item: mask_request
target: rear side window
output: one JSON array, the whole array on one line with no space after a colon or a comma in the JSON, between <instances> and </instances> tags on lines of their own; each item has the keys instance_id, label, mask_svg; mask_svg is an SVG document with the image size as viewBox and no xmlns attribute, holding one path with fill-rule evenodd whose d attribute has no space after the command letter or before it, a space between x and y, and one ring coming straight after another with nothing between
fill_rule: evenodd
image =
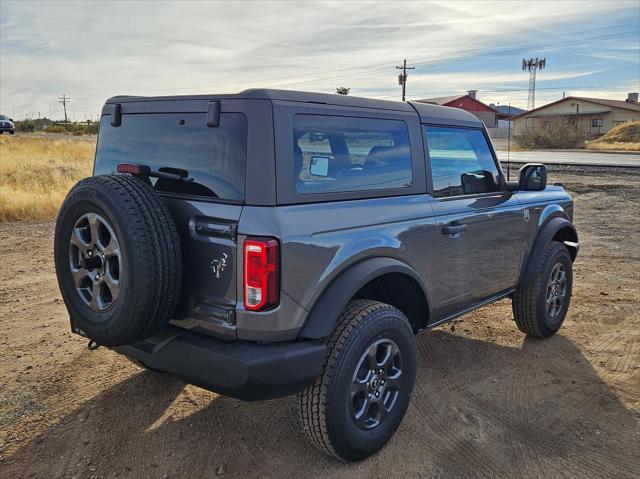
<instances>
[{"instance_id":1,"label":"rear side window","mask_svg":"<svg viewBox=\"0 0 640 479\"><path fill-rule=\"evenodd\" d=\"M244 200L247 141L247 119L243 113L222 113L219 126L215 128L206 127L206 113L167 113L163 114L125 114L119 127L111 127L111 115L104 115L101 120L95 163L94 174L114 174L119 163L132 163L148 165L154 171L177 169L186 170L187 174L194 181L181 181L162 179L152 179L155 190L173 193L240 201Z\"/></svg>"},{"instance_id":2,"label":"rear side window","mask_svg":"<svg viewBox=\"0 0 640 479\"><path fill-rule=\"evenodd\" d=\"M498 191L500 182L499 173L483 132L478 130L444 127L437 127L423 126L425 141L428 147L435 197L445 197L484 193Z\"/></svg>"},{"instance_id":3,"label":"rear side window","mask_svg":"<svg viewBox=\"0 0 640 479\"><path fill-rule=\"evenodd\" d=\"M294 119L294 161L296 185L297 191L302 194L367 190L409 187L412 182L412 172L408 130L405 122L394 120L297 114Z\"/></svg>"}]
</instances>

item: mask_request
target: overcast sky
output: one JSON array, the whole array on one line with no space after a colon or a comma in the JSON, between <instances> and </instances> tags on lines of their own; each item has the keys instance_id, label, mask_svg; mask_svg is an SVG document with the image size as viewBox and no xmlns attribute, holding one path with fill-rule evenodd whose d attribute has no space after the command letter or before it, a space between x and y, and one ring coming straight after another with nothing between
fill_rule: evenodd
<instances>
[{"instance_id":1,"label":"overcast sky","mask_svg":"<svg viewBox=\"0 0 640 479\"><path fill-rule=\"evenodd\" d=\"M148 95L237 92L250 87L266 87L332 92L339 86L350 87L352 95L400 99L396 67L405 58L417 68L409 73L407 99L451 95L478 88L481 101L526 106L528 73L521 70L522 57L547 57L547 68L538 74L537 106L561 98L562 94L624 99L627 92L640 90L640 0L625 1L479 2L447 1L419 2L273 2L37 1L0 1L0 112L21 118L26 115L62 117L57 98L64 93L71 97L69 112L78 120L97 115L105 98L118 94Z\"/></svg>"}]
</instances>

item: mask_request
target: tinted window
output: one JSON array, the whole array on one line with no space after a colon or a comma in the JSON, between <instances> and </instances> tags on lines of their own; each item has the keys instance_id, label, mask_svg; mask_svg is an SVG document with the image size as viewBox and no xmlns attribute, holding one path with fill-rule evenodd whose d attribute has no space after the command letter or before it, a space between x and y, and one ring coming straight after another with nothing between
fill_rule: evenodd
<instances>
[{"instance_id":1,"label":"tinted window","mask_svg":"<svg viewBox=\"0 0 640 479\"><path fill-rule=\"evenodd\" d=\"M330 116L308 115L296 115L294 121L294 160L297 191L301 193L317 193L397 188L410 186L412 181L411 159L407 125L404 121Z\"/></svg>"},{"instance_id":2,"label":"tinted window","mask_svg":"<svg viewBox=\"0 0 640 479\"><path fill-rule=\"evenodd\" d=\"M120 127L111 127L111 115L102 116L96 153L95 174L114 174L119 163L132 163L149 165L152 170L171 168L186 170L193 181L153 180L156 190L191 195L203 196L240 201L244 199L247 133L247 119L242 113L221 113L220 126L215 128L206 127L206 113L166 114L124 114Z\"/></svg>"},{"instance_id":3,"label":"tinted window","mask_svg":"<svg viewBox=\"0 0 640 479\"><path fill-rule=\"evenodd\" d=\"M434 197L444 197L474 194L498 191L499 187L499 173L483 132L479 130L439 127L430 127L424 126L425 138L429 153L434 191Z\"/></svg>"}]
</instances>

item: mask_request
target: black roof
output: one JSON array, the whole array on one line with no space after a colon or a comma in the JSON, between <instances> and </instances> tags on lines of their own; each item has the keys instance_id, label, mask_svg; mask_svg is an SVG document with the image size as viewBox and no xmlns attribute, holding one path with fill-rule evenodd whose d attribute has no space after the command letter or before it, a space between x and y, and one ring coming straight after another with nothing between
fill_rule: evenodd
<instances>
[{"instance_id":1,"label":"black roof","mask_svg":"<svg viewBox=\"0 0 640 479\"><path fill-rule=\"evenodd\" d=\"M120 103L158 101L193 100L236 99L259 99L275 101L288 101L334 105L341 106L403 111L417 111L421 118L421 122L430 123L446 124L481 127L483 123L475 116L461 109L414 102L406 102L383 100L334 94L274 89L248 89L236 94L187 95L171 96L155 96L151 97L135 96L115 96L108 99L106 103Z\"/></svg>"}]
</instances>

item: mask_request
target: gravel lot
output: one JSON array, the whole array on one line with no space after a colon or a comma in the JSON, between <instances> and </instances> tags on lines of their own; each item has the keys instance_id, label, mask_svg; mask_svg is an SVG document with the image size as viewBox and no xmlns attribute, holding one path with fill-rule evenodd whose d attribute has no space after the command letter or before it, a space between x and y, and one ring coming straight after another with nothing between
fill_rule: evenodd
<instances>
[{"instance_id":1,"label":"gravel lot","mask_svg":"<svg viewBox=\"0 0 640 479\"><path fill-rule=\"evenodd\" d=\"M52 264L53 223L3 223L0 227L0 474L2 478L213 477L419 477L640 477L640 224L638 210L640 199L640 170L554 167L549 181L561 181L576 196L576 221L583 249L575 265L574 299L565 325L558 335L546 341L524 339L511 320L511 305L507 299L418 337L419 363L417 385L406 419L391 443L377 455L359 464L342 465L306 446L291 398L247 404L210 393L163 374L145 371L108 349L86 350L86 341L70 333L66 311L59 296Z\"/></svg>"}]
</instances>

